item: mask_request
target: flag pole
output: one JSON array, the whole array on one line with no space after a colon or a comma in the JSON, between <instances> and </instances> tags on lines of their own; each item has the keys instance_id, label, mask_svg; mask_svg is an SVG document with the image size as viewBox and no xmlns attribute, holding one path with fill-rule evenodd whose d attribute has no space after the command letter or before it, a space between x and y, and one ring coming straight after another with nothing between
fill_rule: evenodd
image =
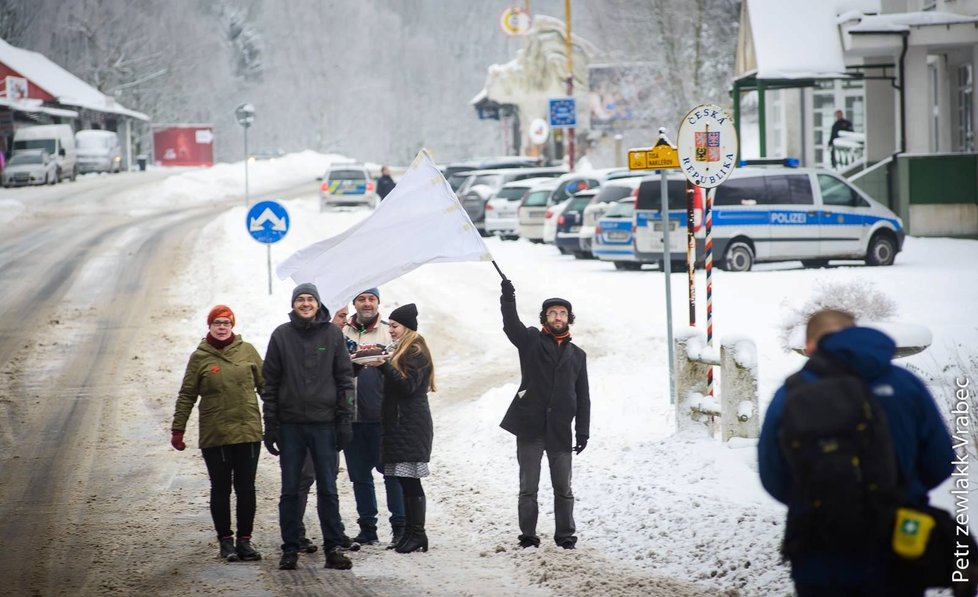
<instances>
[{"instance_id":1,"label":"flag pole","mask_svg":"<svg viewBox=\"0 0 978 597\"><path fill-rule=\"evenodd\" d=\"M506 276L503 274L495 260L491 260L492 265L493 265L500 276L502 280L507 280Z\"/></svg>"}]
</instances>

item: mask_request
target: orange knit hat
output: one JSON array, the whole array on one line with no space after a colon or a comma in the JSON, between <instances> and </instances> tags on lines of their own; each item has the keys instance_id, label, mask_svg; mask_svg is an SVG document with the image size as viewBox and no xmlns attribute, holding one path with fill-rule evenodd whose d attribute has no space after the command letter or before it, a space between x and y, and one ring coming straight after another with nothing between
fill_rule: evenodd
<instances>
[{"instance_id":1,"label":"orange knit hat","mask_svg":"<svg viewBox=\"0 0 978 597\"><path fill-rule=\"evenodd\" d=\"M220 317L225 317L230 319L233 328L235 324L235 317L233 311L228 306L219 304L213 307L210 311L207 317L207 323L209 327L214 321L214 320Z\"/></svg>"}]
</instances>

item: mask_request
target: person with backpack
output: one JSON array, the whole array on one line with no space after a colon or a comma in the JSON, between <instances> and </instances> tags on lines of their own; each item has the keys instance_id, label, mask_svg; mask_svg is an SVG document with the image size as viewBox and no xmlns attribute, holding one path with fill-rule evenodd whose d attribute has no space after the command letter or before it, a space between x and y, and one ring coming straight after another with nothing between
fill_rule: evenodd
<instances>
[{"instance_id":1,"label":"person with backpack","mask_svg":"<svg viewBox=\"0 0 978 597\"><path fill-rule=\"evenodd\" d=\"M767 410L758 445L759 478L769 494L789 507L782 550L789 562L798 597L859 595L922 596L925 589L896 576L892 544L896 506L925 507L929 492L950 476L954 457L950 436L934 401L923 382L912 373L891 363L896 347L892 339L877 330L856 326L852 314L836 310L821 310L807 321L805 350L811 359L777 391Z\"/></svg>"}]
</instances>

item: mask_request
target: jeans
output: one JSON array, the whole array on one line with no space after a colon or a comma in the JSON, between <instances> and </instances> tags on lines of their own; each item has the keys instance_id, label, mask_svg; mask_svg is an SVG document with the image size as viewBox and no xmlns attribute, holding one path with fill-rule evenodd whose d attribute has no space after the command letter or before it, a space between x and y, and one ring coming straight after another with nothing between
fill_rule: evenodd
<instances>
[{"instance_id":1,"label":"jeans","mask_svg":"<svg viewBox=\"0 0 978 597\"><path fill-rule=\"evenodd\" d=\"M349 477L353 485L359 524L376 527L378 511L374 482L373 471L380 463L381 432L382 428L381 423L353 423L353 440L344 451ZM384 476L388 510L392 527L402 527L405 523L404 498L400 483L396 477Z\"/></svg>"},{"instance_id":2,"label":"jeans","mask_svg":"<svg viewBox=\"0 0 978 597\"><path fill-rule=\"evenodd\" d=\"M210 511L218 539L232 536L230 505L230 495L233 487L236 497L237 537L251 537L256 509L255 481L261 442L255 442L203 448L202 453L210 479Z\"/></svg>"},{"instance_id":3,"label":"jeans","mask_svg":"<svg viewBox=\"0 0 978 597\"><path fill-rule=\"evenodd\" d=\"M299 534L300 538L307 538L307 534L304 519L310 490L315 481L315 468L312 459L311 454L307 451L300 474L299 499Z\"/></svg>"},{"instance_id":4,"label":"jeans","mask_svg":"<svg viewBox=\"0 0 978 597\"><path fill-rule=\"evenodd\" d=\"M559 546L568 542L576 543L577 539L574 534L576 530L573 516L574 500L571 488L572 468L571 451L562 451L556 452L545 449L545 437L533 438L521 438L517 437L517 458L520 471L520 487L518 505L518 517L522 537L537 539L536 528L538 516L538 505L537 498L543 452L547 453L554 496L555 528L554 540Z\"/></svg>"},{"instance_id":5,"label":"jeans","mask_svg":"<svg viewBox=\"0 0 978 597\"><path fill-rule=\"evenodd\" d=\"M336 448L335 423L314 423L304 424L282 423L280 427L280 463L282 482L282 490L279 506L280 525L283 543L282 552L297 552L299 548L299 496L301 471L307 451L311 454L315 471L317 490L317 508L323 539L324 550L328 551L343 542L343 529L340 516L336 482L338 471L338 454Z\"/></svg>"}]
</instances>

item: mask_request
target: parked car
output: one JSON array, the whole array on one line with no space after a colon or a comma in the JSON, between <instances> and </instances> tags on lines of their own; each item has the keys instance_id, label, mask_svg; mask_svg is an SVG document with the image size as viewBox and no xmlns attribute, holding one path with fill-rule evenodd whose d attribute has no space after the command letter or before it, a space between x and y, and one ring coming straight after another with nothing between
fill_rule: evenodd
<instances>
[{"instance_id":1,"label":"parked car","mask_svg":"<svg viewBox=\"0 0 978 597\"><path fill-rule=\"evenodd\" d=\"M835 259L862 259L869 265L891 265L905 238L905 230L899 217L887 208L869 197L832 172L819 169L780 167L739 167L716 191L712 216L714 259L718 266L731 271L749 271L755 263L799 260L806 267L820 267ZM635 231L636 255L641 260L663 260L663 250L658 178L644 180L640 186L635 213ZM685 262L685 181L669 179L670 230L679 232L669 238L671 260ZM698 254L702 256L705 229L701 227L696 233Z\"/></svg>"},{"instance_id":2,"label":"parked car","mask_svg":"<svg viewBox=\"0 0 978 597\"><path fill-rule=\"evenodd\" d=\"M618 270L639 270L642 264L637 260L633 244L633 232L632 232L635 198L630 196L615 203L608 210L598 221L594 233L592 243L592 253L597 259L612 262Z\"/></svg>"},{"instance_id":3,"label":"parked car","mask_svg":"<svg viewBox=\"0 0 978 597\"><path fill-rule=\"evenodd\" d=\"M74 134L70 125L64 124L50 124L48 125L38 125L19 128L14 131L13 144L12 148L14 153L27 149L44 149L57 163L57 178L59 182L67 177L73 181L77 178L78 170Z\"/></svg>"},{"instance_id":4,"label":"parked car","mask_svg":"<svg viewBox=\"0 0 978 597\"><path fill-rule=\"evenodd\" d=\"M443 174L448 181L453 191L458 191L459 186L465 178L467 173L475 170L494 169L523 168L540 166L537 158L522 156L503 156L499 157L477 158L460 162L449 163L442 168Z\"/></svg>"},{"instance_id":5,"label":"parked car","mask_svg":"<svg viewBox=\"0 0 978 597\"><path fill-rule=\"evenodd\" d=\"M381 200L375 191L375 185L374 181L365 165L353 163L351 164L339 164L331 166L323 176L318 179L322 181L320 188L320 208L322 212L331 207L344 206L365 206L374 209Z\"/></svg>"},{"instance_id":6,"label":"parked car","mask_svg":"<svg viewBox=\"0 0 978 597\"><path fill-rule=\"evenodd\" d=\"M598 220L612 205L621 199L627 197L631 198L639 185L641 177L612 179L602 185L592 201L583 210L581 227L579 231L579 239L581 252L585 258L593 258L592 247L593 238Z\"/></svg>"},{"instance_id":7,"label":"parked car","mask_svg":"<svg viewBox=\"0 0 978 597\"><path fill-rule=\"evenodd\" d=\"M122 164L121 148L117 132L104 130L80 130L75 133L75 140L78 169L79 173L98 172L104 172L108 173L121 172Z\"/></svg>"},{"instance_id":8,"label":"parked car","mask_svg":"<svg viewBox=\"0 0 978 597\"><path fill-rule=\"evenodd\" d=\"M485 229L486 233L500 236L504 240L515 240L519 238L518 219L518 209L522 199L529 191L540 183L548 181L548 178L530 178L506 183L487 201L485 209Z\"/></svg>"},{"instance_id":9,"label":"parked car","mask_svg":"<svg viewBox=\"0 0 978 597\"><path fill-rule=\"evenodd\" d=\"M552 185L546 185L549 192L546 196L535 192L527 197L520 209L520 236L532 239L539 237L541 242L553 242L553 236L547 241L542 237L549 207L561 203L569 198L573 193L588 188L593 188L600 185L600 175L590 172L583 173L567 173L557 178Z\"/></svg>"},{"instance_id":10,"label":"parked car","mask_svg":"<svg viewBox=\"0 0 978 597\"><path fill-rule=\"evenodd\" d=\"M485 206L489 198L501 188L505 183L524 179L540 177L557 177L567 171L561 168L511 168L474 171L457 193L472 222L481 234L485 234L484 218L485 214Z\"/></svg>"},{"instance_id":11,"label":"parked car","mask_svg":"<svg viewBox=\"0 0 978 597\"><path fill-rule=\"evenodd\" d=\"M567 206L570 200L569 198L560 203L550 206L546 211L543 226L542 241L547 244L555 244L558 222L563 211ZM564 253L563 249L560 253Z\"/></svg>"},{"instance_id":12,"label":"parked car","mask_svg":"<svg viewBox=\"0 0 978 597\"><path fill-rule=\"evenodd\" d=\"M39 184L54 184L58 181L57 174L58 163L45 149L23 149L18 151L7 161L6 166L2 173L2 187L21 186Z\"/></svg>"},{"instance_id":13,"label":"parked car","mask_svg":"<svg viewBox=\"0 0 978 597\"><path fill-rule=\"evenodd\" d=\"M580 244L581 227L583 222L583 212L586 207L597 195L600 189L585 189L573 195L568 201L558 218L554 244L562 254L570 254L579 259L583 259L589 257L582 250Z\"/></svg>"},{"instance_id":14,"label":"parked car","mask_svg":"<svg viewBox=\"0 0 978 597\"><path fill-rule=\"evenodd\" d=\"M284 157L286 154L284 150L280 148L267 148L259 148L250 153L249 157L249 161L253 162L257 160L271 160L273 161L278 158Z\"/></svg>"},{"instance_id":15,"label":"parked car","mask_svg":"<svg viewBox=\"0 0 978 597\"><path fill-rule=\"evenodd\" d=\"M528 190L521 201L517 211L518 215L518 235L534 243L543 243L544 223L548 207L548 200L552 192L558 186L558 179L546 179Z\"/></svg>"}]
</instances>

